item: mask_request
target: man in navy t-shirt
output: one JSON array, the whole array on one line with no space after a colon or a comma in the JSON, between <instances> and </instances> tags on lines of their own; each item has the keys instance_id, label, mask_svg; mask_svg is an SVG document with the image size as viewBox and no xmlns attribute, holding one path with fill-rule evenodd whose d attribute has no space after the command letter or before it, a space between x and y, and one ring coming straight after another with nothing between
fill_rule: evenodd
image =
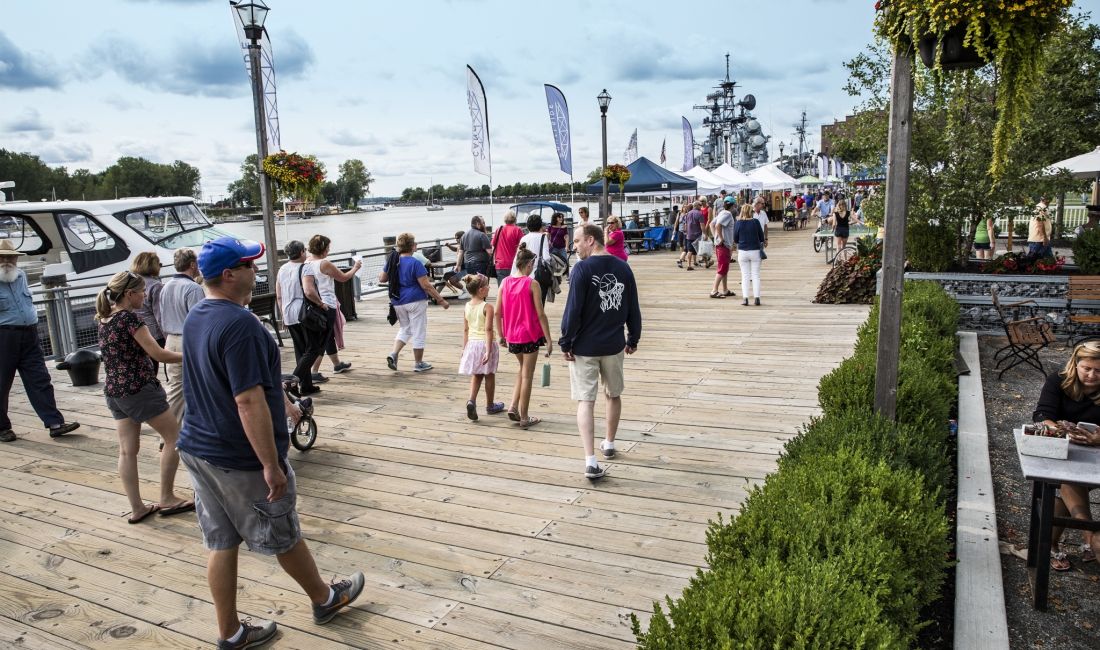
<instances>
[{"instance_id":1,"label":"man in navy t-shirt","mask_svg":"<svg viewBox=\"0 0 1100 650\"><path fill-rule=\"evenodd\" d=\"M300 416L281 389L280 353L271 336L247 308L257 279L254 261L264 255L263 244L226 237L205 243L197 259L208 297L190 310L183 327L183 386L186 411L177 446L193 482L199 525L209 554L208 571L219 631L218 648L242 648L262 644L276 635L276 625L272 620L257 626L238 620L236 603L238 547L242 542L257 553L277 556L281 565L302 587L313 603L314 622L324 624L359 595L365 582L362 572L330 585L325 583L301 534L297 513L295 474L286 459L289 439L285 418Z\"/></svg>"},{"instance_id":2,"label":"man in navy t-shirt","mask_svg":"<svg viewBox=\"0 0 1100 650\"><path fill-rule=\"evenodd\" d=\"M637 348L641 332L641 316L635 279L628 264L605 251L603 230L592 224L585 224L575 228L574 247L581 259L574 267L570 275L570 289L562 321L559 346L570 365L571 393L578 406L577 419L585 455L585 476L593 480L604 476L607 469L599 467L594 451L594 406L598 385L602 380L606 401L606 436L600 447L606 459L615 456L614 441L621 412L621 395L624 391L623 354L632 354Z\"/></svg>"}]
</instances>

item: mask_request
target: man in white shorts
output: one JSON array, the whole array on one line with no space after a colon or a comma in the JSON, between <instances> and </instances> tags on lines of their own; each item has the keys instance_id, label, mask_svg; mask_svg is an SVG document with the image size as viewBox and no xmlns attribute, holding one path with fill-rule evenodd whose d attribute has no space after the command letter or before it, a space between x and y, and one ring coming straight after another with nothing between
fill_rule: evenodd
<instances>
[{"instance_id":1,"label":"man in white shorts","mask_svg":"<svg viewBox=\"0 0 1100 650\"><path fill-rule=\"evenodd\" d=\"M628 264L605 251L603 230L593 224L582 224L576 228L573 241L580 261L574 267L570 275L570 289L563 317L559 345L566 360L570 361L571 395L578 402L577 422L585 455L585 476L591 480L603 477L607 470L599 466L594 451L594 407L598 386L602 380L606 401L606 437L599 447L606 459L614 458L616 452L614 442L621 413L621 396L624 390L623 360L624 354L632 354L637 348L641 331L641 316L635 279Z\"/></svg>"}]
</instances>

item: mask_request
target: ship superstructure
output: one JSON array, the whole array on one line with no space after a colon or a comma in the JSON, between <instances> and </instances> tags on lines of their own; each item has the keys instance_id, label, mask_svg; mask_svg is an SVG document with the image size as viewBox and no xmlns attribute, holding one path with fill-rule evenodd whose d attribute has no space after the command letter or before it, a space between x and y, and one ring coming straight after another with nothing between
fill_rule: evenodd
<instances>
[{"instance_id":1,"label":"ship superstructure","mask_svg":"<svg viewBox=\"0 0 1100 650\"><path fill-rule=\"evenodd\" d=\"M751 114L757 103L753 95L745 94L739 101L735 94L737 83L730 78L730 55L726 53L726 76L706 98L707 104L692 107L707 112L702 125L709 130L695 163L711 171L726 162L738 170L746 172L769 162L768 143L770 138L764 134L760 122Z\"/></svg>"}]
</instances>

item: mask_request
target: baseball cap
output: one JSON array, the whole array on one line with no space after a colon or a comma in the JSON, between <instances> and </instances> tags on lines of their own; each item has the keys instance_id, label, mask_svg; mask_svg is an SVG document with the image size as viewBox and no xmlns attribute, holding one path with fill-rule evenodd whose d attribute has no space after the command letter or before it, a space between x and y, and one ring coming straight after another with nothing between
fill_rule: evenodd
<instances>
[{"instance_id":1,"label":"baseball cap","mask_svg":"<svg viewBox=\"0 0 1100 650\"><path fill-rule=\"evenodd\" d=\"M731 196L727 196L724 200L725 205L730 205L734 203L735 203L735 199Z\"/></svg>"},{"instance_id":2,"label":"baseball cap","mask_svg":"<svg viewBox=\"0 0 1100 650\"><path fill-rule=\"evenodd\" d=\"M212 278L220 276L223 271L240 263L252 261L264 256L265 250L264 244L255 241L238 239L230 237L223 237L204 243L198 257L198 266L203 277Z\"/></svg>"}]
</instances>

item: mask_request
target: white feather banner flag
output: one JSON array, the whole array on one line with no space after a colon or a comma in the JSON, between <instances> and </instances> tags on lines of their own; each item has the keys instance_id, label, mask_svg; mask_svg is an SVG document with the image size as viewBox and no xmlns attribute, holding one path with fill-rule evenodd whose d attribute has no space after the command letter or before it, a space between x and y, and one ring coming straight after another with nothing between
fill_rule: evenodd
<instances>
[{"instance_id":1,"label":"white feather banner flag","mask_svg":"<svg viewBox=\"0 0 1100 650\"><path fill-rule=\"evenodd\" d=\"M487 106L484 87L475 71L467 64L468 89L467 98L472 122L471 139L471 147L474 163L474 168L477 173L491 177L491 162Z\"/></svg>"}]
</instances>

